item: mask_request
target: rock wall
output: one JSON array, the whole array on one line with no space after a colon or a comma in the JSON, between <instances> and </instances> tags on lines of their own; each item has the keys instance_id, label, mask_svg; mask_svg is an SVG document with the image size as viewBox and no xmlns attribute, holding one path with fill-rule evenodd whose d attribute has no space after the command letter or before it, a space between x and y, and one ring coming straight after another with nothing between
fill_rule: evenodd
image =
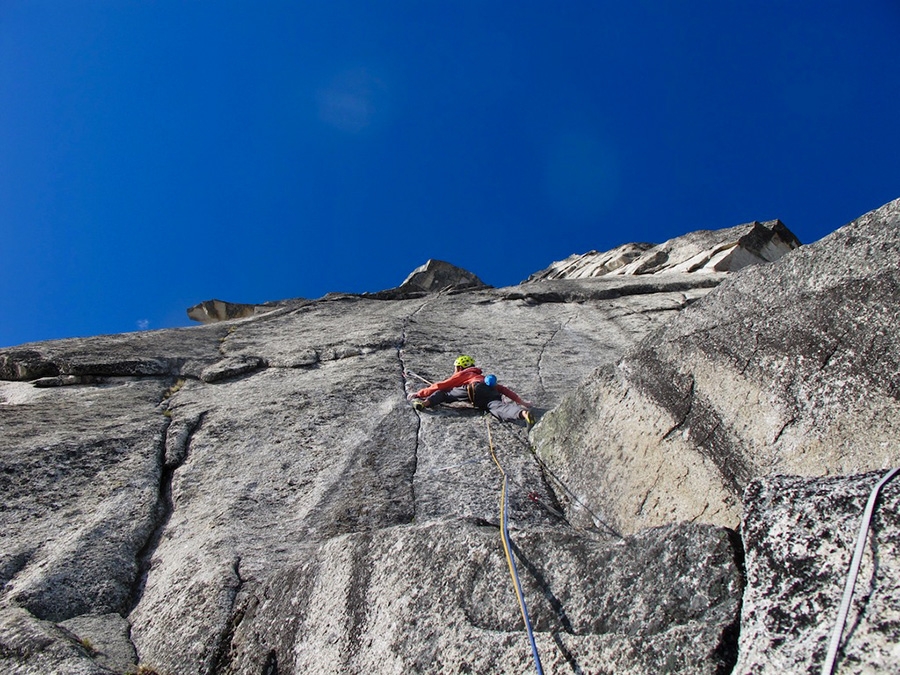
<instances>
[{"instance_id":1,"label":"rock wall","mask_svg":"<svg viewBox=\"0 0 900 675\"><path fill-rule=\"evenodd\" d=\"M221 300L211 299L188 308L187 313L190 318L201 323L213 323L225 320L250 317L276 309L276 305L256 305L226 302Z\"/></svg>"},{"instance_id":2,"label":"rock wall","mask_svg":"<svg viewBox=\"0 0 900 675\"><path fill-rule=\"evenodd\" d=\"M500 474L490 449L509 477L509 529L545 672L698 673L781 672L818 658L822 618L811 633L771 629L781 607L803 624L792 568L778 578L777 560L767 569L766 523L783 517L767 495L773 472L849 474L896 462L896 449L882 445L896 424L896 348L886 343L895 328L896 202L814 245L736 275L709 271L536 280L495 290L444 264L421 268L400 288L365 296L331 294L318 301L286 301L261 314L191 328L23 345L0 353L0 477L4 498L0 519L0 671L15 673L175 673L528 672L531 655L500 541ZM448 375L459 353L473 354L484 369L537 405L538 426L491 421L462 403L417 414L405 394ZM857 672L889 661L893 604L865 604L867 647L849 651L841 672ZM853 492L843 519L851 523L865 475L833 488ZM845 540L836 536L827 582L837 577ZM799 512L786 521L818 522L798 496ZM879 569L892 570L893 548L881 547ZM895 537L889 521L877 536Z\"/></svg>"},{"instance_id":3,"label":"rock wall","mask_svg":"<svg viewBox=\"0 0 900 675\"><path fill-rule=\"evenodd\" d=\"M747 588L742 609L740 659L734 673L820 673L831 640L867 500L885 471L854 476L811 479L777 476L754 480L746 490L743 538L746 549ZM838 672L869 673L894 673L900 660L900 481L886 484L876 504L844 632Z\"/></svg>"},{"instance_id":4,"label":"rock wall","mask_svg":"<svg viewBox=\"0 0 900 675\"><path fill-rule=\"evenodd\" d=\"M774 261L800 246L799 240L778 220L761 223L757 221L721 230L703 230L680 236L658 245L631 243L603 253L595 251L572 256L530 276L528 281L592 278L608 275L651 275L679 273L734 272L748 266Z\"/></svg>"},{"instance_id":5,"label":"rock wall","mask_svg":"<svg viewBox=\"0 0 900 675\"><path fill-rule=\"evenodd\" d=\"M752 267L725 280L714 293L684 311L630 351L619 363L599 368L545 420L535 437L539 453L554 469L582 491L593 510L628 532L678 519L700 520L735 527L741 520L741 493L755 477L779 473L812 476L861 473L897 464L900 429L900 346L894 337L900 324L900 201L895 201L770 265Z\"/></svg>"}]
</instances>

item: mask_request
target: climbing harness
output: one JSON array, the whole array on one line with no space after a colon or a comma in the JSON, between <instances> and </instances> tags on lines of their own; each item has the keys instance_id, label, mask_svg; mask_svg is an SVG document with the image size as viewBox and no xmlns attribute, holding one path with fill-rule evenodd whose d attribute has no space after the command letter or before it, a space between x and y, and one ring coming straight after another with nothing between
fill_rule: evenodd
<instances>
[{"instance_id":1,"label":"climbing harness","mask_svg":"<svg viewBox=\"0 0 900 675\"><path fill-rule=\"evenodd\" d=\"M483 411L487 411L489 402L502 399L502 395L495 389L482 382L476 381L466 385L467 394L470 402L476 409Z\"/></svg>"},{"instance_id":2,"label":"climbing harness","mask_svg":"<svg viewBox=\"0 0 900 675\"><path fill-rule=\"evenodd\" d=\"M531 622L529 616L523 592L511 551L511 544L508 531L508 502L507 498L508 478L495 453L491 431L490 416L485 416L491 457L498 468L503 478L500 501L502 526L501 530L503 547L527 632L535 665L538 675L543 675L543 672Z\"/></svg>"},{"instance_id":3,"label":"climbing harness","mask_svg":"<svg viewBox=\"0 0 900 675\"><path fill-rule=\"evenodd\" d=\"M899 472L900 468L895 468L886 473L871 492L863 516L850 569L846 583L837 621L832 636L826 659L821 671L822 675L832 675L836 663L837 653L839 649L854 590L856 580L867 540L870 523L879 494L883 486L888 482Z\"/></svg>"}]
</instances>

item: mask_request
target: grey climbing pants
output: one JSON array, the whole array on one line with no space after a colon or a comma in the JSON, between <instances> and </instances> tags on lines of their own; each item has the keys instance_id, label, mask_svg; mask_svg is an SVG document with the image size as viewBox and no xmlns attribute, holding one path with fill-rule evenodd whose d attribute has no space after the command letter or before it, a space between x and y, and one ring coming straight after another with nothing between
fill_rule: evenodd
<instances>
[{"instance_id":1,"label":"grey climbing pants","mask_svg":"<svg viewBox=\"0 0 900 675\"><path fill-rule=\"evenodd\" d=\"M520 418L522 407L511 401L505 401L500 399L487 402L487 411L500 421L514 421ZM469 402L468 390L464 387L459 387L446 391L438 391L427 398L429 408L444 403L449 403L462 401Z\"/></svg>"}]
</instances>

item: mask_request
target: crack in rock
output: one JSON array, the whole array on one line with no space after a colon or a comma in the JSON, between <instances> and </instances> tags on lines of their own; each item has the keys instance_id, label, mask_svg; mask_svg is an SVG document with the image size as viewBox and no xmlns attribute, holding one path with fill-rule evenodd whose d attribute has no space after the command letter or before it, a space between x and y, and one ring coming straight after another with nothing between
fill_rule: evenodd
<instances>
[{"instance_id":1,"label":"crack in rock","mask_svg":"<svg viewBox=\"0 0 900 675\"><path fill-rule=\"evenodd\" d=\"M227 588L229 607L228 614L230 618L224 626L218 638L215 642L216 646L212 653L206 675L215 675L228 665L236 631L243 621L247 611L243 608L236 609L238 597L245 583L240 571L241 557L237 555L232 562L232 571L235 582Z\"/></svg>"},{"instance_id":2,"label":"crack in rock","mask_svg":"<svg viewBox=\"0 0 900 675\"><path fill-rule=\"evenodd\" d=\"M575 316L571 314L566 320L557 327L541 347L537 361L538 377L542 395L546 397L547 389L544 383L544 360L545 354L550 345L559 333L565 329Z\"/></svg>"},{"instance_id":3,"label":"crack in rock","mask_svg":"<svg viewBox=\"0 0 900 675\"><path fill-rule=\"evenodd\" d=\"M407 394L407 365L404 357L404 353L408 340L407 328L410 322L428 304L426 300L405 319L402 324L400 339L396 347L397 358L400 366L400 381L402 393L405 401ZM415 414L416 424L414 446L412 452L412 469L410 479L410 486L412 505L412 519L415 520L416 508L416 495L415 486L419 463L419 449L421 442L422 426L420 416Z\"/></svg>"},{"instance_id":4,"label":"crack in rock","mask_svg":"<svg viewBox=\"0 0 900 675\"><path fill-rule=\"evenodd\" d=\"M175 471L183 465L187 458L191 440L202 424L207 412L204 411L184 422L179 421L171 422L166 427L160 449L158 459L160 468L159 493L154 516L155 524L146 542L137 555L138 569L126 614L130 614L141 602L152 563L152 557L158 546L165 528L169 521L174 510L174 503L172 497L172 483Z\"/></svg>"}]
</instances>

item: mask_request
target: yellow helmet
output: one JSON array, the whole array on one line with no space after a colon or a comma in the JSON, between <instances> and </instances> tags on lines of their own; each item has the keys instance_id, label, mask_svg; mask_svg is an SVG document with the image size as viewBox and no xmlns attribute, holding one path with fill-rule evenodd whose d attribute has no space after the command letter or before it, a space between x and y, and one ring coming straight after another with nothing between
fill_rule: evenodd
<instances>
[{"instance_id":1,"label":"yellow helmet","mask_svg":"<svg viewBox=\"0 0 900 675\"><path fill-rule=\"evenodd\" d=\"M471 367L475 365L475 360L471 356L465 355L461 355L456 359L454 364L456 367L465 368Z\"/></svg>"}]
</instances>

